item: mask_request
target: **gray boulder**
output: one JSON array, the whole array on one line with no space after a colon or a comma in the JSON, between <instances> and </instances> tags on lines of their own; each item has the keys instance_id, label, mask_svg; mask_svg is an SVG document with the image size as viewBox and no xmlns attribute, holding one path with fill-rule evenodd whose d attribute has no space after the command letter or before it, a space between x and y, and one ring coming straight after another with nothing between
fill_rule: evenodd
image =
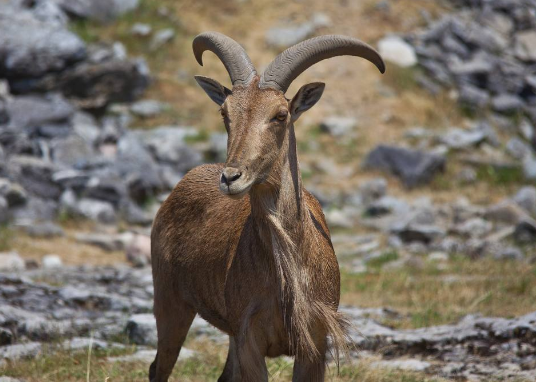
<instances>
[{"instance_id":1,"label":"gray boulder","mask_svg":"<svg viewBox=\"0 0 536 382\"><path fill-rule=\"evenodd\" d=\"M532 186L525 186L520 189L512 199L524 210L529 214L536 217L536 188Z\"/></svg>"},{"instance_id":2,"label":"gray boulder","mask_svg":"<svg viewBox=\"0 0 536 382\"><path fill-rule=\"evenodd\" d=\"M147 118L153 117L161 113L164 106L162 103L156 100L141 100L131 104L130 111L134 114L140 117Z\"/></svg>"},{"instance_id":3,"label":"gray boulder","mask_svg":"<svg viewBox=\"0 0 536 382\"><path fill-rule=\"evenodd\" d=\"M0 178L0 195L7 201L9 208L21 205L25 203L27 199L27 195L25 191L19 184L11 182L10 180L4 178Z\"/></svg>"},{"instance_id":4,"label":"gray boulder","mask_svg":"<svg viewBox=\"0 0 536 382\"><path fill-rule=\"evenodd\" d=\"M44 199L58 199L61 194L61 187L53 180L54 166L49 162L38 158L27 156L12 156L8 163L8 170L13 178L21 184L27 192Z\"/></svg>"},{"instance_id":5,"label":"gray boulder","mask_svg":"<svg viewBox=\"0 0 536 382\"><path fill-rule=\"evenodd\" d=\"M323 120L320 125L320 129L334 136L339 137L347 135L353 131L357 125L357 121L355 118L349 117L332 116Z\"/></svg>"},{"instance_id":6,"label":"gray boulder","mask_svg":"<svg viewBox=\"0 0 536 382\"><path fill-rule=\"evenodd\" d=\"M518 111L522 109L524 105L523 99L516 95L510 94L500 94L492 99L492 108L496 111L502 113L509 113Z\"/></svg>"},{"instance_id":7,"label":"gray boulder","mask_svg":"<svg viewBox=\"0 0 536 382\"><path fill-rule=\"evenodd\" d=\"M168 126L164 126L152 130L142 135L141 139L143 143L149 150L157 161L166 164L172 165L176 171L185 172L202 163L202 157L201 153L186 144L184 140L187 136L192 136L198 134L195 129L189 128Z\"/></svg>"},{"instance_id":8,"label":"gray boulder","mask_svg":"<svg viewBox=\"0 0 536 382\"><path fill-rule=\"evenodd\" d=\"M27 77L37 77L49 72L62 70L72 63L83 59L86 54L85 45L81 39L63 26L54 23L41 21L30 11L17 7L8 2L0 2L0 77L14 78Z\"/></svg>"},{"instance_id":9,"label":"gray boulder","mask_svg":"<svg viewBox=\"0 0 536 382\"><path fill-rule=\"evenodd\" d=\"M288 25L272 27L266 32L265 39L266 43L271 47L278 48L286 48L302 41L313 35L317 29L324 27L329 26L331 22L328 16L322 13L314 14L312 19L298 25L289 23Z\"/></svg>"},{"instance_id":10,"label":"gray boulder","mask_svg":"<svg viewBox=\"0 0 536 382\"><path fill-rule=\"evenodd\" d=\"M451 128L448 132L440 137L440 141L445 144L449 147L455 149L461 149L470 147L478 144L482 142L486 137L485 132L481 130L476 129L468 130L457 128Z\"/></svg>"},{"instance_id":11,"label":"gray boulder","mask_svg":"<svg viewBox=\"0 0 536 382\"><path fill-rule=\"evenodd\" d=\"M20 131L27 128L33 128L42 125L64 123L68 121L74 112L73 106L59 94L50 94L43 96L20 96L9 99L6 105L6 109L9 116L9 122L8 127L15 130Z\"/></svg>"},{"instance_id":12,"label":"gray boulder","mask_svg":"<svg viewBox=\"0 0 536 382\"><path fill-rule=\"evenodd\" d=\"M151 314L137 314L130 317L127 324L126 328L126 332L130 340L134 343L140 345L149 345L155 347L157 343L157 337L156 322L155 317Z\"/></svg>"},{"instance_id":13,"label":"gray boulder","mask_svg":"<svg viewBox=\"0 0 536 382\"><path fill-rule=\"evenodd\" d=\"M18 253L14 252L10 252L6 253L0 253L0 271L19 271L25 269L25 264L24 260L20 257Z\"/></svg>"},{"instance_id":14,"label":"gray boulder","mask_svg":"<svg viewBox=\"0 0 536 382\"><path fill-rule=\"evenodd\" d=\"M35 237L44 238L60 237L65 235L64 230L58 225L52 222L41 222L43 223L38 223L27 226L25 229L29 236Z\"/></svg>"},{"instance_id":15,"label":"gray boulder","mask_svg":"<svg viewBox=\"0 0 536 382\"><path fill-rule=\"evenodd\" d=\"M35 342L31 342L25 343L11 345L0 347L0 360L7 360L14 361L25 358L32 358L38 355L41 351L42 346L41 343Z\"/></svg>"},{"instance_id":16,"label":"gray boulder","mask_svg":"<svg viewBox=\"0 0 536 382\"><path fill-rule=\"evenodd\" d=\"M536 60L536 31L532 30L526 30L528 31L519 32L516 36L515 54L517 58L524 61L535 62Z\"/></svg>"},{"instance_id":17,"label":"gray boulder","mask_svg":"<svg viewBox=\"0 0 536 382\"><path fill-rule=\"evenodd\" d=\"M51 144L52 156L53 160L57 165L62 167L83 169L94 157L95 153L91 145L81 137L73 134L68 137L54 140Z\"/></svg>"},{"instance_id":18,"label":"gray boulder","mask_svg":"<svg viewBox=\"0 0 536 382\"><path fill-rule=\"evenodd\" d=\"M419 185L429 183L437 173L444 171L446 162L446 157L401 147L384 145L379 145L369 153L365 159L364 168L369 169L387 171L400 178L405 186L409 188L415 187Z\"/></svg>"},{"instance_id":19,"label":"gray boulder","mask_svg":"<svg viewBox=\"0 0 536 382\"><path fill-rule=\"evenodd\" d=\"M162 46L169 42L175 37L175 33L174 29L170 28L166 28L155 33L154 37L152 38L150 46L152 50L156 50L160 48Z\"/></svg>"},{"instance_id":20,"label":"gray boulder","mask_svg":"<svg viewBox=\"0 0 536 382\"><path fill-rule=\"evenodd\" d=\"M85 18L103 22L111 21L124 14L127 12L135 10L139 4L139 0L52 0L55 2L67 13L78 18Z\"/></svg>"},{"instance_id":21,"label":"gray boulder","mask_svg":"<svg viewBox=\"0 0 536 382\"><path fill-rule=\"evenodd\" d=\"M478 108L482 108L488 105L490 98L488 91L482 89L468 84L465 84L460 87L459 92L458 101L463 104L473 107Z\"/></svg>"},{"instance_id":22,"label":"gray boulder","mask_svg":"<svg viewBox=\"0 0 536 382\"><path fill-rule=\"evenodd\" d=\"M59 91L78 106L84 109L100 109L114 102L131 102L140 96L147 87L150 81L149 69L143 59L120 59L111 54L110 58L97 61L85 61L58 73L49 74L31 83L12 83L16 90L26 85L29 91Z\"/></svg>"}]
</instances>

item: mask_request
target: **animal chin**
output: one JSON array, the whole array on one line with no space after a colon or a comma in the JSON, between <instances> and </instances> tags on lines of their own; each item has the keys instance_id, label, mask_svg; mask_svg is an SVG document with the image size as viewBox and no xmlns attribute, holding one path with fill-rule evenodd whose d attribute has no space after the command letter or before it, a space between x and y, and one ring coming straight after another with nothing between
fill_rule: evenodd
<instances>
[{"instance_id":1,"label":"animal chin","mask_svg":"<svg viewBox=\"0 0 536 382\"><path fill-rule=\"evenodd\" d=\"M249 191L252 185L253 184L249 183L242 186L232 186L228 188L229 187L220 187L220 191L225 195L231 198L232 199L240 199L246 195Z\"/></svg>"}]
</instances>

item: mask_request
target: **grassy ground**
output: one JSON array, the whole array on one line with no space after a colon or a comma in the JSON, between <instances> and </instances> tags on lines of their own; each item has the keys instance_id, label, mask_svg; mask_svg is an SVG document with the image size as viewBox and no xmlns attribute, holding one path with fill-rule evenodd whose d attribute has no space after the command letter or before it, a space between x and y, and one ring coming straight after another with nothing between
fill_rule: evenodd
<instances>
[{"instance_id":1,"label":"grassy ground","mask_svg":"<svg viewBox=\"0 0 536 382\"><path fill-rule=\"evenodd\" d=\"M127 382L142 381L147 381L149 362L111 362L107 357L132 354L136 350L133 345L124 350L102 351L92 351L90 357L87 349L79 352L59 351L35 359L15 362L0 370L1 375L16 377L23 377L28 382L104 381L108 382L123 381ZM204 341L190 341L185 344L190 348L198 352L194 357L178 362L170 379L174 381L204 382L217 380L223 369L226 355L226 349L224 345L217 345ZM368 382L438 382L446 380L415 373L375 368L371 359L350 364L342 364L338 372L335 365L329 365L326 381L341 382L353 381ZM270 359L267 364L271 382L291 381L293 361L285 358Z\"/></svg>"},{"instance_id":2,"label":"grassy ground","mask_svg":"<svg viewBox=\"0 0 536 382\"><path fill-rule=\"evenodd\" d=\"M389 307L403 313L402 319L385 323L392 326L402 328L412 328L453 323L466 314L479 313L488 316L513 317L531 312L536 305L536 265L518 261L472 260L457 258L440 267L433 263L426 264L423 268L405 267L398 269L375 269L363 274L342 273L342 303L362 307Z\"/></svg>"}]
</instances>

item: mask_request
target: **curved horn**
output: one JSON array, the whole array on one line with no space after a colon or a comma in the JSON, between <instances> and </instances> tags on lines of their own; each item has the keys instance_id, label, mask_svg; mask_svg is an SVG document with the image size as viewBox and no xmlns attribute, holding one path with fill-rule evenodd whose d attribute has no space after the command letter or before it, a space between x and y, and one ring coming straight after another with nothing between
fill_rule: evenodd
<instances>
[{"instance_id":1,"label":"curved horn","mask_svg":"<svg viewBox=\"0 0 536 382\"><path fill-rule=\"evenodd\" d=\"M196 59L201 66L203 66L202 58L203 52L207 50L211 51L217 55L224 65L230 76L233 85L247 85L253 78L256 74L256 71L244 49L234 40L218 32L204 32L195 37L193 41L193 51Z\"/></svg>"},{"instance_id":2,"label":"curved horn","mask_svg":"<svg viewBox=\"0 0 536 382\"><path fill-rule=\"evenodd\" d=\"M322 60L336 56L347 55L362 57L373 63L379 69L381 73L385 73L385 65L381 57L371 46L357 39L340 35L327 35L309 39L295 45L287 49L277 56L269 65L263 73L259 86L263 88L267 87L277 89L285 93L293 80L309 67Z\"/></svg>"}]
</instances>

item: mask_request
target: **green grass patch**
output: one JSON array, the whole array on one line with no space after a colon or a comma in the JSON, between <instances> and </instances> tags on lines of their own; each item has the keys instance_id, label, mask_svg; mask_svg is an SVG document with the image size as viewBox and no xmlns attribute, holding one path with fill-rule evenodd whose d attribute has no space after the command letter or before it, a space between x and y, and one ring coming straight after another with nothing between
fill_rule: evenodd
<instances>
[{"instance_id":1,"label":"green grass patch","mask_svg":"<svg viewBox=\"0 0 536 382\"><path fill-rule=\"evenodd\" d=\"M477 180L501 186L515 185L524 183L525 182L523 171L521 167L501 167L490 165L486 165L477 167Z\"/></svg>"},{"instance_id":2,"label":"green grass patch","mask_svg":"<svg viewBox=\"0 0 536 382\"><path fill-rule=\"evenodd\" d=\"M371 261L367 262L367 266L373 268L377 269L381 268L386 264L393 261L397 260L399 257L398 253L396 251L392 250L392 251L385 252L383 253L379 256L370 260Z\"/></svg>"},{"instance_id":3,"label":"green grass patch","mask_svg":"<svg viewBox=\"0 0 536 382\"><path fill-rule=\"evenodd\" d=\"M14 233L12 229L7 225L5 224L1 224L0 227L0 251L7 251L11 249L12 245L12 238Z\"/></svg>"},{"instance_id":4,"label":"green grass patch","mask_svg":"<svg viewBox=\"0 0 536 382\"><path fill-rule=\"evenodd\" d=\"M433 325L452 324L467 314L480 313L487 316L510 317L522 315L532 311L536 305L536 264L531 264L521 261L496 261L488 258L476 261L460 257L455 257L439 269L434 263L427 263L422 270L405 266L398 269L369 268L368 273L356 274L342 270L341 275L341 303L364 307L389 307L403 313L404 319L387 322L390 326L402 328L414 328Z\"/></svg>"},{"instance_id":5,"label":"green grass patch","mask_svg":"<svg viewBox=\"0 0 536 382\"><path fill-rule=\"evenodd\" d=\"M387 85L396 90L401 92L406 91L414 90L420 88L416 80L417 75L420 69L416 67L403 68L396 65L390 65L382 77L382 79Z\"/></svg>"},{"instance_id":6,"label":"green grass patch","mask_svg":"<svg viewBox=\"0 0 536 382\"><path fill-rule=\"evenodd\" d=\"M23 378L28 382L103 381L115 382L122 381L129 382L146 381L148 377L149 362L111 362L106 357L132 354L136 351L136 347L128 347L121 350L93 350L90 357L87 349L77 352L72 352L63 350L55 351L51 348L45 350L41 356L35 358L8 363L1 371L2 375L17 378ZM169 381L185 381L194 382L215 381L222 373L225 362L227 347L210 343L200 343L189 344L201 349L196 349L199 355L177 363ZM369 360L351 363L343 363L339 369L334 365L329 365L327 370L326 381L341 382L353 381L368 382L437 382L445 380L417 373L371 367ZM267 366L269 374L269 380L274 382L291 381L294 361L289 358L281 357L273 359L267 359Z\"/></svg>"}]
</instances>

